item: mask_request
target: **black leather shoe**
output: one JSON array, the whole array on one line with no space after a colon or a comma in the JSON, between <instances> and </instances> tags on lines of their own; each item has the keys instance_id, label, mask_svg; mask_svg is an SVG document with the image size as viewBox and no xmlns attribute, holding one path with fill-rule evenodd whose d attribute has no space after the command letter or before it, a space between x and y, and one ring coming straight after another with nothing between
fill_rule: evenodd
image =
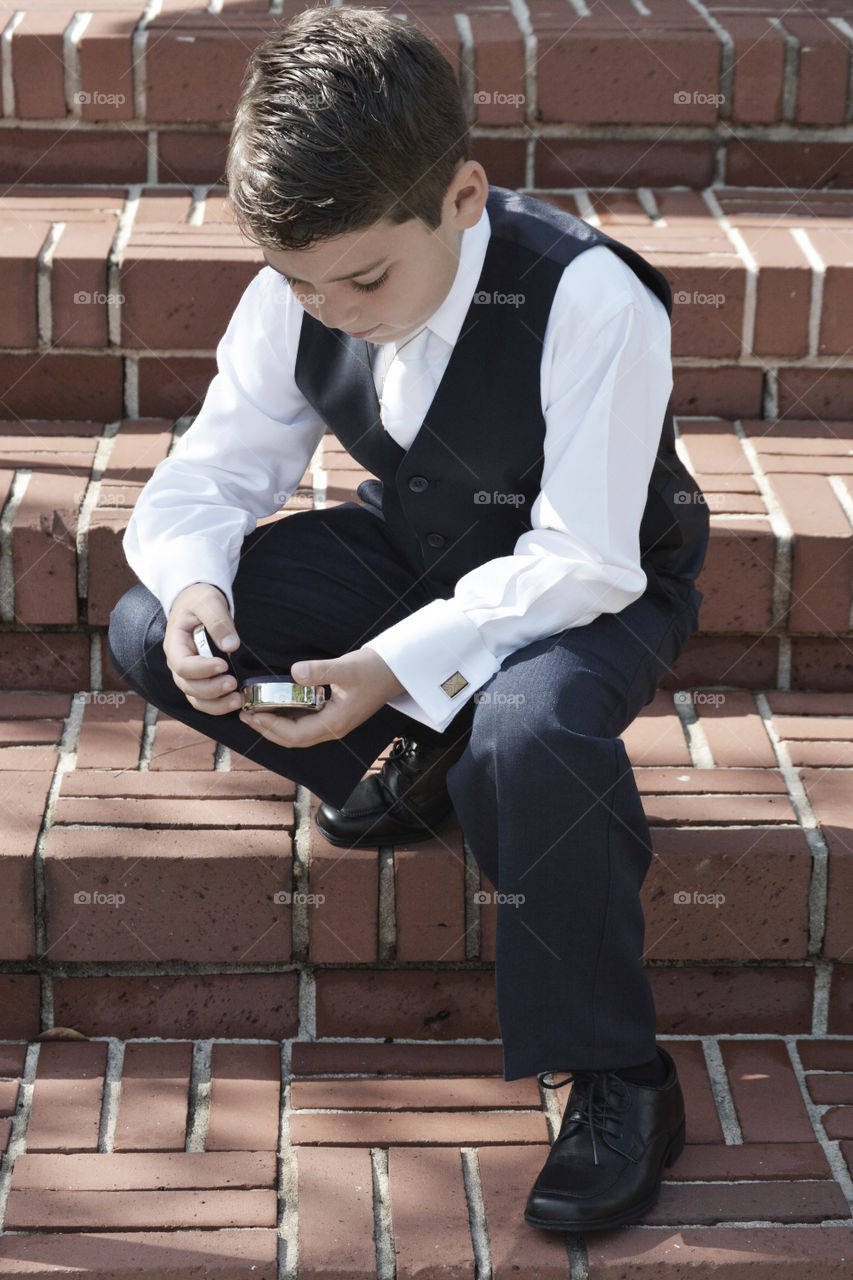
<instances>
[{"instance_id":1,"label":"black leather shoe","mask_svg":"<svg viewBox=\"0 0 853 1280\"><path fill-rule=\"evenodd\" d=\"M652 1206L659 1194L663 1167L672 1165L684 1149L685 1119L683 1098L674 1061L665 1049L657 1047L668 1068L667 1078L661 1086L639 1085L623 1079L611 1071L580 1071L567 1076L574 1082L559 1134L529 1196L524 1218L529 1225L550 1230L579 1231L608 1228L632 1221Z\"/></svg>"},{"instance_id":2,"label":"black leather shoe","mask_svg":"<svg viewBox=\"0 0 853 1280\"><path fill-rule=\"evenodd\" d=\"M315 823L328 842L343 847L376 847L383 844L411 844L432 838L454 812L446 784L446 775L450 767L461 756L471 732L453 733L448 729L444 740L426 747L409 738L401 738L395 742L391 753L379 772L370 774L358 784L339 810L323 802L315 813Z\"/></svg>"}]
</instances>

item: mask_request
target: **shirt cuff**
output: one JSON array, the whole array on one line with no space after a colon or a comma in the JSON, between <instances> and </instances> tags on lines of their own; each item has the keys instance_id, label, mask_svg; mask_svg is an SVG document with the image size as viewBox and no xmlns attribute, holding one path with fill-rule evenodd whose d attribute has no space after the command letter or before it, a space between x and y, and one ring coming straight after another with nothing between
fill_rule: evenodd
<instances>
[{"instance_id":1,"label":"shirt cuff","mask_svg":"<svg viewBox=\"0 0 853 1280\"><path fill-rule=\"evenodd\" d=\"M442 733L461 708L499 667L501 663L483 641L478 628L458 607L453 600L434 600L360 647L371 649L379 654L407 691L389 700L388 705Z\"/></svg>"},{"instance_id":2,"label":"shirt cuff","mask_svg":"<svg viewBox=\"0 0 853 1280\"><path fill-rule=\"evenodd\" d=\"M159 600L167 618L178 594L190 585L204 583L218 587L226 597L233 618L234 610L232 587L234 568L223 549L210 540L196 536L179 537L163 545L162 554L157 554L157 548L152 548L146 556L137 555L133 540L125 534L124 549L130 567Z\"/></svg>"}]
</instances>

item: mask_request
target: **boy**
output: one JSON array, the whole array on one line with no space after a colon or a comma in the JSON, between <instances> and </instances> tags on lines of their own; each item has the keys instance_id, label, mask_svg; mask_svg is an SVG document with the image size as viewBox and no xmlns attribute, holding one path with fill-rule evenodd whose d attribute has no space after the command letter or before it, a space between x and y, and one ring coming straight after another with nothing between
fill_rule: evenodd
<instances>
[{"instance_id":1,"label":"boy","mask_svg":"<svg viewBox=\"0 0 853 1280\"><path fill-rule=\"evenodd\" d=\"M647 701L696 626L700 594L693 586L707 542L707 510L672 446L669 287L643 259L575 217L488 183L481 165L469 159L465 114L451 68L426 36L380 10L306 11L258 47L238 108L228 156L229 191L241 224L263 248L267 265L249 285L217 350L218 369L198 418L173 455L158 467L136 506L124 546L140 582L114 610L109 641L118 671L153 704L319 794L318 825L330 841L351 847L428 839L454 808L482 870L499 892L496 980L506 1079L565 1069L574 1083L561 1130L527 1203L527 1222L548 1229L595 1229L630 1220L649 1207L685 1139L683 1102L673 1060L655 1044L654 1006L642 965L643 920L638 894L651 857L648 830L620 734ZM294 515L256 529L293 491L327 426L375 478L359 486L359 502ZM321 712L296 717L239 711L238 678L270 672L332 690ZM400 737L380 774L358 781L393 737ZM216 656L198 657L192 633L202 623Z\"/></svg>"}]
</instances>

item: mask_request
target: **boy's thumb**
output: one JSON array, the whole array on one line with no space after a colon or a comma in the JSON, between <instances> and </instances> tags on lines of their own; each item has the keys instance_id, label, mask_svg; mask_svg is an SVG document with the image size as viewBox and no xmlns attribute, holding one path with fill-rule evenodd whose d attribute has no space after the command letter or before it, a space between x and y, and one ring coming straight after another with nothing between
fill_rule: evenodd
<instances>
[{"instance_id":1,"label":"boy's thumb","mask_svg":"<svg viewBox=\"0 0 853 1280\"><path fill-rule=\"evenodd\" d=\"M312 683L312 664L308 662L297 662L291 666L291 674L295 682L301 684L308 684Z\"/></svg>"}]
</instances>

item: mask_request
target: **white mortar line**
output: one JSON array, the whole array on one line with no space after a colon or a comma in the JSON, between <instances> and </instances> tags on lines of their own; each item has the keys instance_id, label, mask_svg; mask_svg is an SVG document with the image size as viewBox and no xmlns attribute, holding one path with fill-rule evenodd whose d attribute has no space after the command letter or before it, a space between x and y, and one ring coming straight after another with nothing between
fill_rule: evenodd
<instances>
[{"instance_id":1,"label":"white mortar line","mask_svg":"<svg viewBox=\"0 0 853 1280\"><path fill-rule=\"evenodd\" d=\"M106 424L96 447L90 478L88 483L81 495L76 536L77 568L77 592L79 597L85 601L88 597L89 574L88 549L88 538L91 516L96 507L100 494L102 477L115 443L115 438L120 426L120 420ZM101 688L99 683L90 685L90 689Z\"/></svg>"},{"instance_id":2,"label":"white mortar line","mask_svg":"<svg viewBox=\"0 0 853 1280\"><path fill-rule=\"evenodd\" d=\"M217 743L214 754L214 772L229 772L231 769L231 749L222 743Z\"/></svg>"},{"instance_id":3,"label":"white mortar line","mask_svg":"<svg viewBox=\"0 0 853 1280\"><path fill-rule=\"evenodd\" d=\"M719 92L723 94L724 100L720 107L719 118L728 120L731 116L733 95L734 57L734 41L726 29L710 12L700 0L686 0L689 5L703 18L719 40L721 48L721 55L719 85Z\"/></svg>"},{"instance_id":4,"label":"white mortar line","mask_svg":"<svg viewBox=\"0 0 853 1280\"><path fill-rule=\"evenodd\" d=\"M853 28L844 18L832 16L827 19L827 23L835 26L837 30L846 36L851 47L848 48L849 66L848 84L845 117L845 122L853 121Z\"/></svg>"},{"instance_id":5,"label":"white mortar line","mask_svg":"<svg viewBox=\"0 0 853 1280\"><path fill-rule=\"evenodd\" d=\"M194 1041L188 1102L185 1152L204 1152L209 1119L212 1039Z\"/></svg>"},{"instance_id":6,"label":"white mortar line","mask_svg":"<svg viewBox=\"0 0 853 1280\"><path fill-rule=\"evenodd\" d=\"M744 307L740 357L754 354L753 350L757 301L757 288L759 268L739 229L732 226L719 204L715 193L708 188L701 193L705 203L723 232L735 248L745 268L745 284Z\"/></svg>"},{"instance_id":7,"label":"white mortar line","mask_svg":"<svg viewBox=\"0 0 853 1280\"><path fill-rule=\"evenodd\" d=\"M205 205L206 199L209 189L209 185L197 185L192 188L192 200L190 209L185 220L186 225L199 226L203 225L205 213ZM209 8L207 12L212 12Z\"/></svg>"},{"instance_id":8,"label":"white mortar line","mask_svg":"<svg viewBox=\"0 0 853 1280\"><path fill-rule=\"evenodd\" d=\"M744 1140L718 1042L714 1036L702 1036L701 1040L711 1089L726 1145L742 1145Z\"/></svg>"},{"instance_id":9,"label":"white mortar line","mask_svg":"<svg viewBox=\"0 0 853 1280\"><path fill-rule=\"evenodd\" d=\"M284 0L270 0L268 12L272 15L283 13L284 5Z\"/></svg>"},{"instance_id":10,"label":"white mortar line","mask_svg":"<svg viewBox=\"0 0 853 1280\"><path fill-rule=\"evenodd\" d=\"M587 17L591 16L591 12L586 3L585 0L568 0L569 3L579 17Z\"/></svg>"},{"instance_id":11,"label":"white mortar line","mask_svg":"<svg viewBox=\"0 0 853 1280\"><path fill-rule=\"evenodd\" d=\"M147 70L146 65L147 37L147 26L160 11L162 6L162 0L147 0L144 11L133 32L131 49L132 57L134 114L136 120L145 120L147 112L146 89Z\"/></svg>"},{"instance_id":12,"label":"white mortar line","mask_svg":"<svg viewBox=\"0 0 853 1280\"><path fill-rule=\"evenodd\" d=\"M784 626L789 612L792 588L793 531L778 501L761 463L757 450L745 431L740 420L733 421L733 429L740 442L749 463L751 471L766 505L770 524L776 540L773 573L771 615L771 627Z\"/></svg>"},{"instance_id":13,"label":"white mortar line","mask_svg":"<svg viewBox=\"0 0 853 1280\"><path fill-rule=\"evenodd\" d=\"M10 1136L7 1148L0 1162L0 1233L5 1225L5 1214L15 1160L25 1149L25 1139L31 1111L33 1090L41 1044L32 1042L27 1049L23 1073L20 1079L19 1091L15 1113L12 1119Z\"/></svg>"},{"instance_id":14,"label":"white mortar line","mask_svg":"<svg viewBox=\"0 0 853 1280\"><path fill-rule=\"evenodd\" d=\"M115 1133L117 1121L125 1050L125 1042L114 1037L109 1037L108 1041L106 1065L97 1151L101 1153L112 1153L114 1149Z\"/></svg>"},{"instance_id":15,"label":"white mortar line","mask_svg":"<svg viewBox=\"0 0 853 1280\"><path fill-rule=\"evenodd\" d=\"M304 967L298 971L298 1033L297 1040L302 1041L311 1041L316 1039L316 981L313 969Z\"/></svg>"},{"instance_id":16,"label":"white mortar line","mask_svg":"<svg viewBox=\"0 0 853 1280\"><path fill-rule=\"evenodd\" d=\"M457 12L453 15L460 43L459 68L459 80L466 120L472 126L476 117L476 105L474 96L476 91L476 49L469 15Z\"/></svg>"},{"instance_id":17,"label":"white mortar line","mask_svg":"<svg viewBox=\"0 0 853 1280\"><path fill-rule=\"evenodd\" d=\"M32 468L21 468L16 470L7 501L0 517L0 620L10 622L16 621L15 606L15 589L12 532L14 522L32 475Z\"/></svg>"},{"instance_id":18,"label":"white mortar line","mask_svg":"<svg viewBox=\"0 0 853 1280\"><path fill-rule=\"evenodd\" d=\"M844 483L844 478L838 475L828 476L828 482L839 503L852 527L853 525L853 501ZM853 628L853 594L851 594L851 606L848 621L848 628Z\"/></svg>"},{"instance_id":19,"label":"white mortar line","mask_svg":"<svg viewBox=\"0 0 853 1280\"><path fill-rule=\"evenodd\" d=\"M376 1253L376 1280L396 1280L396 1255L391 1215L390 1194L388 1173L389 1153L385 1148L371 1148L370 1153L371 1157L373 1182L375 1247Z\"/></svg>"},{"instance_id":20,"label":"white mortar line","mask_svg":"<svg viewBox=\"0 0 853 1280\"><path fill-rule=\"evenodd\" d=\"M279 1159L277 1186L279 1206L277 1220L278 1248L278 1280L298 1280L298 1173L297 1150L290 1143L290 1117L292 1098L292 1053L290 1041L282 1041L281 1046L281 1079L279 1141L278 1145Z\"/></svg>"},{"instance_id":21,"label":"white mortar line","mask_svg":"<svg viewBox=\"0 0 853 1280\"><path fill-rule=\"evenodd\" d=\"M65 104L67 112L72 118L81 119L84 97L82 89L79 42L83 33L93 17L93 11L76 11L62 35L62 50Z\"/></svg>"},{"instance_id":22,"label":"white mortar line","mask_svg":"<svg viewBox=\"0 0 853 1280\"><path fill-rule=\"evenodd\" d=\"M467 1204L471 1240L475 1263L475 1280L492 1280L492 1267L482 1185L477 1150L471 1147L461 1147L460 1152L464 1186ZM577 1280L573 1273L573 1280Z\"/></svg>"},{"instance_id":23,"label":"white mortar line","mask_svg":"<svg viewBox=\"0 0 853 1280\"><path fill-rule=\"evenodd\" d=\"M658 204L651 188L645 187L638 187L635 192L637 200L648 215L652 223L657 227L666 227L668 224L666 220L662 215Z\"/></svg>"},{"instance_id":24,"label":"white mortar line","mask_svg":"<svg viewBox=\"0 0 853 1280\"><path fill-rule=\"evenodd\" d=\"M832 962L827 960L815 959L813 1006L812 1035L823 1037L827 1035L828 1025L829 1000L832 972Z\"/></svg>"},{"instance_id":25,"label":"white mortar line","mask_svg":"<svg viewBox=\"0 0 853 1280\"><path fill-rule=\"evenodd\" d=\"M388 845L378 849L379 870L378 879L378 925L377 958L380 963L394 960L396 953L396 895L394 849Z\"/></svg>"},{"instance_id":26,"label":"white mortar line","mask_svg":"<svg viewBox=\"0 0 853 1280\"><path fill-rule=\"evenodd\" d=\"M25 11L15 11L3 30L0 42L0 84L2 88L2 101L3 115L8 119L14 119L16 109L15 102L12 55L12 37L16 28L23 20L25 16Z\"/></svg>"},{"instance_id":27,"label":"white mortar line","mask_svg":"<svg viewBox=\"0 0 853 1280\"><path fill-rule=\"evenodd\" d=\"M90 637L90 672L89 687L91 691L101 691L103 682L101 636L97 633L92 633Z\"/></svg>"},{"instance_id":28,"label":"white mortar line","mask_svg":"<svg viewBox=\"0 0 853 1280\"><path fill-rule=\"evenodd\" d=\"M630 2L638 14L642 16L651 16L652 12L643 2L643 0L630 0Z\"/></svg>"},{"instance_id":29,"label":"white mortar line","mask_svg":"<svg viewBox=\"0 0 853 1280\"><path fill-rule=\"evenodd\" d=\"M123 390L123 404L124 414L127 418L134 419L139 417L139 353L132 355L124 355L123 360L124 367Z\"/></svg>"},{"instance_id":30,"label":"white mortar line","mask_svg":"<svg viewBox=\"0 0 853 1280\"><path fill-rule=\"evenodd\" d=\"M690 755L692 765L696 768L706 769L715 767L715 761L704 728L698 718L691 691L677 691L674 695L675 708L680 720Z\"/></svg>"},{"instance_id":31,"label":"white mortar line","mask_svg":"<svg viewBox=\"0 0 853 1280\"><path fill-rule=\"evenodd\" d=\"M138 767L140 771L149 771L155 738L158 710L153 704L146 703L143 720Z\"/></svg>"},{"instance_id":32,"label":"white mortar line","mask_svg":"<svg viewBox=\"0 0 853 1280\"><path fill-rule=\"evenodd\" d=\"M786 29L779 17L765 15L766 21L778 31L784 40L785 50L783 69L783 87L781 109L782 121L789 123L795 121L798 91L799 45L793 34Z\"/></svg>"},{"instance_id":33,"label":"white mortar line","mask_svg":"<svg viewBox=\"0 0 853 1280\"><path fill-rule=\"evenodd\" d=\"M577 203L580 213L580 217L591 225L600 227L601 223L600 216L595 209L587 189L583 188L572 188L571 193L574 197Z\"/></svg>"},{"instance_id":34,"label":"white mortar line","mask_svg":"<svg viewBox=\"0 0 853 1280\"><path fill-rule=\"evenodd\" d=\"M788 789L789 797L812 854L812 870L809 889L809 931L808 954L812 957L819 956L824 937L827 899L828 851L825 840L797 769L792 765L788 749L775 729L766 694L758 692L753 695L775 753L780 771Z\"/></svg>"},{"instance_id":35,"label":"white mortar line","mask_svg":"<svg viewBox=\"0 0 853 1280\"><path fill-rule=\"evenodd\" d=\"M292 952L294 957L303 956L307 958L309 950L309 908L308 895L310 880L311 808L311 790L300 783L296 789L296 796L294 804L295 824L292 848L292 883L291 918Z\"/></svg>"},{"instance_id":36,"label":"white mortar line","mask_svg":"<svg viewBox=\"0 0 853 1280\"><path fill-rule=\"evenodd\" d=\"M120 214L107 260L107 275L108 343L112 346L121 346L121 270L124 252L131 234L142 191L142 184L134 184L129 187L127 196Z\"/></svg>"},{"instance_id":37,"label":"white mortar line","mask_svg":"<svg viewBox=\"0 0 853 1280\"><path fill-rule=\"evenodd\" d=\"M823 260L812 243L805 228L789 228L791 235L806 257L812 269L808 332L808 356L817 356L819 351L819 340L826 268Z\"/></svg>"},{"instance_id":38,"label":"white mortar line","mask_svg":"<svg viewBox=\"0 0 853 1280\"><path fill-rule=\"evenodd\" d=\"M51 282L53 256L66 225L64 222L52 222L37 259L37 285L36 294L37 316L37 340L40 347L50 347L53 336L53 324Z\"/></svg>"},{"instance_id":39,"label":"white mortar line","mask_svg":"<svg viewBox=\"0 0 853 1280\"><path fill-rule=\"evenodd\" d=\"M529 8L525 0L509 0L509 7L523 37L525 61L525 74L524 91L525 95L524 114L525 122L534 123L538 118L538 41L533 27ZM525 185L533 186L533 161L535 137L530 139L526 162Z\"/></svg>"},{"instance_id":40,"label":"white mortar line","mask_svg":"<svg viewBox=\"0 0 853 1280\"><path fill-rule=\"evenodd\" d=\"M814 1130L816 1138L823 1150L834 1177L850 1207L853 1217L853 1180L845 1160L841 1154L839 1140L830 1140L826 1135L821 1122L822 1116L828 1108L814 1103L810 1095L796 1042L797 1036L787 1035L783 1037L787 1047L792 1067L799 1085L804 1105Z\"/></svg>"},{"instance_id":41,"label":"white mortar line","mask_svg":"<svg viewBox=\"0 0 853 1280\"><path fill-rule=\"evenodd\" d=\"M765 367L762 391L762 407L761 412L764 419L769 421L778 418L779 414L778 381L778 367Z\"/></svg>"}]
</instances>

